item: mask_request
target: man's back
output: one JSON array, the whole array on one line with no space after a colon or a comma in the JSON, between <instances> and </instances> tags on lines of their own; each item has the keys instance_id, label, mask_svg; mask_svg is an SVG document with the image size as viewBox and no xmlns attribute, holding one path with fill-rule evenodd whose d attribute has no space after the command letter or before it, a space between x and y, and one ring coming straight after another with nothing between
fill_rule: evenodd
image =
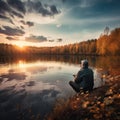
<instances>
[{"instance_id":1,"label":"man's back","mask_svg":"<svg viewBox=\"0 0 120 120\"><path fill-rule=\"evenodd\" d=\"M85 91L92 91L94 84L93 72L92 69L88 68L89 67L85 67L81 69L80 70L77 74L76 78L75 79L75 84L76 82L79 86L79 88L84 90Z\"/></svg>"},{"instance_id":2,"label":"man's back","mask_svg":"<svg viewBox=\"0 0 120 120\"><path fill-rule=\"evenodd\" d=\"M91 91L93 88L94 84L93 73L92 69L88 68L83 68L85 69L81 69L78 73L79 80L77 81L79 81L78 84L79 84L82 89L83 87L83 90L88 91L86 90Z\"/></svg>"}]
</instances>

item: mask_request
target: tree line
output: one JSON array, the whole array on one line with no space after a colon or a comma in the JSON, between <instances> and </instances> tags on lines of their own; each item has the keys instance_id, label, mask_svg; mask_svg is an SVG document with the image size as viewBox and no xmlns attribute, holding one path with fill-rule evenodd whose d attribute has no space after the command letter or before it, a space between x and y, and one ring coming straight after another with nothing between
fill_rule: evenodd
<instances>
[{"instance_id":1,"label":"tree line","mask_svg":"<svg viewBox=\"0 0 120 120\"><path fill-rule=\"evenodd\" d=\"M23 50L19 48L15 45L5 44L1 43L0 46L0 56L19 56L42 55L61 55L94 55L120 55L120 46L119 48L120 42L120 28L116 28L110 32L110 34L108 33L109 31L107 28L105 32L104 30L104 34L100 35L101 36L97 39L93 39L77 43L60 46L50 47L39 47L25 46Z\"/></svg>"}]
</instances>

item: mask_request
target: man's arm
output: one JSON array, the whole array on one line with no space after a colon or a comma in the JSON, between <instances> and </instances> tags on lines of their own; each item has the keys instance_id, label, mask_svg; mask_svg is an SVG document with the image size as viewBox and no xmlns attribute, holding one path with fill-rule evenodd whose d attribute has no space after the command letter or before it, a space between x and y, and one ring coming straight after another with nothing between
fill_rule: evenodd
<instances>
[{"instance_id":1,"label":"man's arm","mask_svg":"<svg viewBox=\"0 0 120 120\"><path fill-rule=\"evenodd\" d=\"M76 76L74 73L73 75L74 79Z\"/></svg>"},{"instance_id":2,"label":"man's arm","mask_svg":"<svg viewBox=\"0 0 120 120\"><path fill-rule=\"evenodd\" d=\"M81 83L83 76L83 75L82 71L79 71L75 77L74 80L76 83Z\"/></svg>"}]
</instances>

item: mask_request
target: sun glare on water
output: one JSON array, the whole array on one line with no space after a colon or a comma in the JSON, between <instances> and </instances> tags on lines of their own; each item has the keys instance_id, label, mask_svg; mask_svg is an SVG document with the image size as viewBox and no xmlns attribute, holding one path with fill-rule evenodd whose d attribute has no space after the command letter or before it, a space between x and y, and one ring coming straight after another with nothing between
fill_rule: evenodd
<instances>
[{"instance_id":1,"label":"sun glare on water","mask_svg":"<svg viewBox=\"0 0 120 120\"><path fill-rule=\"evenodd\" d=\"M21 60L19 60L18 63L20 68L21 68L25 67L24 62Z\"/></svg>"}]
</instances>

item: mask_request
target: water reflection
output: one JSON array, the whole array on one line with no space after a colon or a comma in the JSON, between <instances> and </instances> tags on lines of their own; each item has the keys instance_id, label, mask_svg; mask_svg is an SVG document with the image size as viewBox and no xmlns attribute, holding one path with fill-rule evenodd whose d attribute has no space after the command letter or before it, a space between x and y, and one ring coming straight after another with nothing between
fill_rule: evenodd
<instances>
[{"instance_id":1,"label":"water reflection","mask_svg":"<svg viewBox=\"0 0 120 120\"><path fill-rule=\"evenodd\" d=\"M100 68L104 68L105 72L104 73L110 68L119 68L119 58L109 58L111 59L96 57L91 57L93 58L85 57L81 57L77 56L67 57L54 56L53 58L49 56L49 57L32 58L19 59L13 60L9 58L8 62L5 58L0 58L0 111L0 119L7 119L11 118L16 119L21 113L21 111L24 111L28 113L24 116L26 119L29 118L29 109L31 109L32 110L34 115L40 114L42 118L46 113L50 112L55 101L59 98L66 98L74 94L76 94L75 93L68 84L69 81L73 79L72 75L77 73L79 69L79 64L81 59L86 58L88 59L91 66L94 71L95 82L95 86L93 87L98 87L104 84L104 81L101 80L101 72L99 72ZM113 64L112 60L116 61ZM19 105L19 110L18 108Z\"/></svg>"},{"instance_id":2,"label":"water reflection","mask_svg":"<svg viewBox=\"0 0 120 120\"><path fill-rule=\"evenodd\" d=\"M0 77L3 79L7 79L7 81L14 80L14 79L17 80L23 80L27 77L26 76L24 72L22 73L17 73L9 71L8 72L7 74L2 74Z\"/></svg>"}]
</instances>

